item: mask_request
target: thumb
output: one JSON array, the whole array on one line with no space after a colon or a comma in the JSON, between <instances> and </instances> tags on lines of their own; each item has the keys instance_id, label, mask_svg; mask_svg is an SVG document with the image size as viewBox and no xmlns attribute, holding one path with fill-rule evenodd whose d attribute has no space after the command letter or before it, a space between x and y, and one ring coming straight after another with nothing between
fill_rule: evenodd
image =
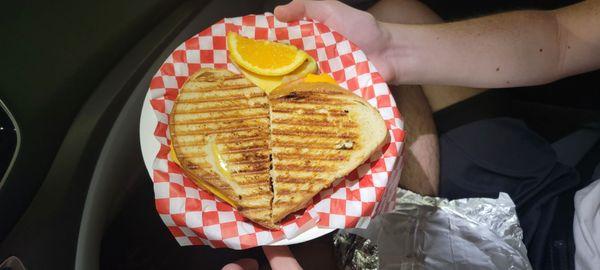
<instances>
[{"instance_id":1,"label":"thumb","mask_svg":"<svg viewBox=\"0 0 600 270\"><path fill-rule=\"evenodd\" d=\"M225 265L221 270L258 270L259 266L257 261L253 259L248 258L244 258L237 261L236 262Z\"/></svg>"},{"instance_id":2,"label":"thumb","mask_svg":"<svg viewBox=\"0 0 600 270\"><path fill-rule=\"evenodd\" d=\"M286 5L277 6L274 10L275 17L280 21L287 22L301 19L305 17L319 21L324 22L333 14L335 7L338 3L334 1L312 1L298 0L294 0Z\"/></svg>"},{"instance_id":3,"label":"thumb","mask_svg":"<svg viewBox=\"0 0 600 270\"><path fill-rule=\"evenodd\" d=\"M270 265L272 270L302 270L302 267L298 263L291 252L287 246L263 246L263 250L268 261Z\"/></svg>"}]
</instances>

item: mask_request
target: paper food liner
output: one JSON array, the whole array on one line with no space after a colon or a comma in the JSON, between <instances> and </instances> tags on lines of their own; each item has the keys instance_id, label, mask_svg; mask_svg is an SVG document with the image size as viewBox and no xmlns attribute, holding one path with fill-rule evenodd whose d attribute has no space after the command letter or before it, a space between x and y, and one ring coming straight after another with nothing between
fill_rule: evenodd
<instances>
[{"instance_id":1,"label":"paper food liner","mask_svg":"<svg viewBox=\"0 0 600 270\"><path fill-rule=\"evenodd\" d=\"M390 210L393 205L394 192L400 177L400 157L404 138L403 123L388 87L374 66L360 49L341 35L323 24L310 20L285 23L277 21L271 13L224 19L188 39L174 50L154 76L149 87L152 107L158 122L153 135L160 143L160 149L154 161L152 179L154 187L156 208L165 224L180 245L205 245L242 249L269 244L285 238L290 239L314 226L325 228L366 228L373 216ZM329 74L343 87L362 97L377 109L385 121L390 134L390 143L379 150L367 161L341 180L318 194L307 208L285 219L280 230L268 230L247 220L235 209L210 193L199 188L186 176L177 164L169 160L170 138L168 127L168 119L179 90L189 76L200 68L225 68L236 73L240 73L228 58L226 46L226 34L231 30L247 37L276 41L291 44L305 51L316 60L320 71Z\"/></svg>"}]
</instances>

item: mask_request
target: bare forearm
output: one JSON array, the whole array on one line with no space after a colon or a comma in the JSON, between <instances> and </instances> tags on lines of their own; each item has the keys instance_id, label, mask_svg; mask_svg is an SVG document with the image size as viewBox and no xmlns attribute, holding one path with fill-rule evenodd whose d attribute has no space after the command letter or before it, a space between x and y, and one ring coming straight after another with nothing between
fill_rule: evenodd
<instances>
[{"instance_id":1,"label":"bare forearm","mask_svg":"<svg viewBox=\"0 0 600 270\"><path fill-rule=\"evenodd\" d=\"M564 9L556 11L518 11L452 23L429 25L382 24L389 34L389 58L393 59L397 73L395 79L399 83L439 84L494 88L540 84L552 81L569 75L594 69L600 65L600 61L593 59L598 57L590 52L598 49L599 40L592 33L600 31L600 25L592 26L599 19L589 20L586 24L572 18L594 17L590 14L582 14L583 10L572 10ZM575 32L582 25L589 25L586 32L581 33ZM592 9L588 7L585 11L589 13ZM592 7L598 6L595 2Z\"/></svg>"},{"instance_id":2,"label":"bare forearm","mask_svg":"<svg viewBox=\"0 0 600 270\"><path fill-rule=\"evenodd\" d=\"M519 85L538 84L550 81L556 67L560 50L557 41L556 23L554 17L545 12L528 12L515 12L452 23L427 26L415 25L385 25L390 29L392 46L401 54L394 57L399 73L397 78L405 83L415 83L457 85L475 87L507 87Z\"/></svg>"}]
</instances>

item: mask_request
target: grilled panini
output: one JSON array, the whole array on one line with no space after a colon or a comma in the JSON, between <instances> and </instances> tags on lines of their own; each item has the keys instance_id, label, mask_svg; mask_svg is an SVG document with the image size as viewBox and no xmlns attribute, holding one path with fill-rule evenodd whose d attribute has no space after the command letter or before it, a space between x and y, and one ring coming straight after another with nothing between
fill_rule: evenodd
<instances>
[{"instance_id":1,"label":"grilled panini","mask_svg":"<svg viewBox=\"0 0 600 270\"><path fill-rule=\"evenodd\" d=\"M334 84L318 82L294 82L279 87L268 96L241 75L237 75L225 70L203 69L190 77L181 90L171 114L170 127L173 148L182 168L198 185L229 202L245 216L257 223L269 228L278 228L276 224L289 214L303 208L319 192L360 165L387 141L387 129L379 113L363 99Z\"/></svg>"},{"instance_id":2,"label":"grilled panini","mask_svg":"<svg viewBox=\"0 0 600 270\"><path fill-rule=\"evenodd\" d=\"M189 77L181 90L170 116L170 130L173 148L182 168L189 177L200 186L218 195L238 209L242 214L251 220L266 227L275 228L271 218L271 207L272 195L269 171L270 162L269 137L269 108L268 99L265 93L242 76L220 69L202 69Z\"/></svg>"},{"instance_id":3,"label":"grilled panini","mask_svg":"<svg viewBox=\"0 0 600 270\"><path fill-rule=\"evenodd\" d=\"M273 169L271 173L274 196L272 207L272 217L274 222L278 222L289 214L305 207L317 193L331 185L335 180L345 176L362 163L387 142L387 128L378 111L361 98L334 84L319 82L300 82L285 85L272 92L269 96L271 108L271 145Z\"/></svg>"}]
</instances>

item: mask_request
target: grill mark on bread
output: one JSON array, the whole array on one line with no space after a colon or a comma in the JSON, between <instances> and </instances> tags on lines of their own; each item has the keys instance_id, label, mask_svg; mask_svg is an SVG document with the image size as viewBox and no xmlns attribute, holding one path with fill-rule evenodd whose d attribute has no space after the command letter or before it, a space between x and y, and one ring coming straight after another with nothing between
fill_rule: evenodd
<instances>
[{"instance_id":1,"label":"grill mark on bread","mask_svg":"<svg viewBox=\"0 0 600 270\"><path fill-rule=\"evenodd\" d=\"M335 144L327 144L317 143L305 144L292 142L288 142L275 140L271 143L272 148L280 147L281 148L291 148L300 149L304 148L309 149L317 149L330 150L334 150Z\"/></svg>"},{"instance_id":2,"label":"grill mark on bread","mask_svg":"<svg viewBox=\"0 0 600 270\"><path fill-rule=\"evenodd\" d=\"M298 94L298 92L293 91L284 95L276 97L277 100L284 100L288 101L293 100L302 100L306 98L306 96Z\"/></svg>"},{"instance_id":3,"label":"grill mark on bread","mask_svg":"<svg viewBox=\"0 0 600 270\"><path fill-rule=\"evenodd\" d=\"M265 166L268 162L264 162L269 160L246 160L242 161L230 162L228 160L227 164L231 169L232 172L244 172L252 170L263 170ZM199 161L201 162L194 162L194 165L198 165L200 167L207 168L211 166L211 164L207 162L203 161ZM197 159L202 157L194 157L190 159Z\"/></svg>"},{"instance_id":4,"label":"grill mark on bread","mask_svg":"<svg viewBox=\"0 0 600 270\"><path fill-rule=\"evenodd\" d=\"M256 138L262 134L259 132L256 133L246 134L236 134L232 135L231 133L211 133L207 135L226 135L222 137L218 137L221 145L231 145L233 149L237 143L237 145L248 142L251 142L250 138ZM177 141L173 146L180 147L191 147L195 146L199 147L203 147L207 145L207 141L187 140L182 140L183 135L178 135ZM255 141L263 143L268 140L262 137L261 140L257 140ZM184 135L187 136L195 136L193 135Z\"/></svg>"},{"instance_id":5,"label":"grill mark on bread","mask_svg":"<svg viewBox=\"0 0 600 270\"><path fill-rule=\"evenodd\" d=\"M268 168L265 170L260 170L248 171L236 172L232 172L233 177L238 176L257 175L260 174L269 174L269 170Z\"/></svg>"},{"instance_id":6,"label":"grill mark on bread","mask_svg":"<svg viewBox=\"0 0 600 270\"><path fill-rule=\"evenodd\" d=\"M227 162L237 162L247 160L268 160L269 156L268 152L263 151L261 152L245 153L241 153L227 154L223 155L227 160Z\"/></svg>"},{"instance_id":7,"label":"grill mark on bread","mask_svg":"<svg viewBox=\"0 0 600 270\"><path fill-rule=\"evenodd\" d=\"M227 117L216 119L212 118L196 119L192 121L178 122L173 124L176 125L196 124L209 123L213 123L226 121L230 121L245 120L250 119L267 118L269 114L257 114L255 115L240 116L232 117Z\"/></svg>"},{"instance_id":8,"label":"grill mark on bread","mask_svg":"<svg viewBox=\"0 0 600 270\"><path fill-rule=\"evenodd\" d=\"M315 108L314 104L295 103L275 102L274 104L272 100L270 100L270 104L272 104L273 109L277 110L282 109L298 109L311 110L315 110ZM344 109L340 109L340 107L336 105L331 105L324 103L319 105L317 110L323 110L340 111L344 111Z\"/></svg>"},{"instance_id":9,"label":"grill mark on bread","mask_svg":"<svg viewBox=\"0 0 600 270\"><path fill-rule=\"evenodd\" d=\"M313 126L298 125L278 124L274 124L274 129L279 130L291 131L298 132L309 132L311 133L317 130L320 132L324 132L337 135L338 134L355 134L354 132L350 132L352 129L347 128L339 125L335 126L319 126L317 129ZM325 138L328 139L330 138Z\"/></svg>"},{"instance_id":10,"label":"grill mark on bread","mask_svg":"<svg viewBox=\"0 0 600 270\"><path fill-rule=\"evenodd\" d=\"M269 150L268 145L265 147L260 147L243 149L229 150L222 151L219 153L223 154L238 153L252 152L255 151Z\"/></svg>"},{"instance_id":11,"label":"grill mark on bread","mask_svg":"<svg viewBox=\"0 0 600 270\"><path fill-rule=\"evenodd\" d=\"M250 188L257 188L263 190L261 191L267 190L262 187L264 186L266 182L264 178L266 178L266 175L262 174L258 174L254 175L250 175L234 176L233 177L238 184L243 187Z\"/></svg>"},{"instance_id":12,"label":"grill mark on bread","mask_svg":"<svg viewBox=\"0 0 600 270\"><path fill-rule=\"evenodd\" d=\"M306 90L296 91L291 91L290 94L293 93L298 96L308 97L321 96L345 96L347 95L346 91L333 90L325 89L321 88L323 89ZM285 94L287 95L277 97L277 96L274 98L281 99L286 99L283 97L289 96L289 94Z\"/></svg>"},{"instance_id":13,"label":"grill mark on bread","mask_svg":"<svg viewBox=\"0 0 600 270\"><path fill-rule=\"evenodd\" d=\"M197 124L177 125L177 123L169 123L176 128L170 130L178 132L182 130L204 130L208 131L218 129L244 127L259 125L269 125L269 118L257 118L255 119L243 119L229 122L221 123L207 123Z\"/></svg>"},{"instance_id":14,"label":"grill mark on bread","mask_svg":"<svg viewBox=\"0 0 600 270\"><path fill-rule=\"evenodd\" d=\"M290 200L289 201L277 200L276 203L280 206L284 206L288 205L295 204L298 202Z\"/></svg>"},{"instance_id":15,"label":"grill mark on bread","mask_svg":"<svg viewBox=\"0 0 600 270\"><path fill-rule=\"evenodd\" d=\"M286 109L273 109L272 112L282 114L291 114L296 116L301 115L312 115L333 116L345 116L348 114L344 112L340 110L341 111L331 111L327 110L324 112L319 112L319 110L310 110L297 108L288 109L290 108Z\"/></svg>"},{"instance_id":16,"label":"grill mark on bread","mask_svg":"<svg viewBox=\"0 0 600 270\"><path fill-rule=\"evenodd\" d=\"M278 95L271 96L270 98L273 99L289 101L290 100L298 100L304 98L308 98L318 96L322 96L326 97L331 96L346 96L348 95L346 91L342 91L335 89L334 90L325 88L319 88L315 89L310 89L312 90L304 89L300 89L296 91L291 91L287 93Z\"/></svg>"},{"instance_id":17,"label":"grill mark on bread","mask_svg":"<svg viewBox=\"0 0 600 270\"><path fill-rule=\"evenodd\" d=\"M183 89L190 93L204 92L221 91L230 90L243 89L256 87L255 85L251 84L233 84L229 85L220 85L214 86L214 85L203 87L187 87ZM205 82L203 81L192 81L195 82Z\"/></svg>"},{"instance_id":18,"label":"grill mark on bread","mask_svg":"<svg viewBox=\"0 0 600 270\"><path fill-rule=\"evenodd\" d=\"M261 191L259 192L264 192L269 190L267 189L265 189L264 186L264 182L262 181L255 181L257 182L239 183L239 185L244 187L247 188L258 188L256 189Z\"/></svg>"},{"instance_id":19,"label":"grill mark on bread","mask_svg":"<svg viewBox=\"0 0 600 270\"><path fill-rule=\"evenodd\" d=\"M278 190L277 194L278 196L287 195L300 195L308 193L312 193L312 192L317 190L321 190L321 187L312 187L308 189L292 189L281 187Z\"/></svg>"},{"instance_id":20,"label":"grill mark on bread","mask_svg":"<svg viewBox=\"0 0 600 270\"><path fill-rule=\"evenodd\" d=\"M347 117L339 116L317 115L305 115L283 114L274 114L272 118L278 121L282 120L287 121L295 121L295 123L309 122L330 122L339 124L340 122L343 123L348 121Z\"/></svg>"},{"instance_id":21,"label":"grill mark on bread","mask_svg":"<svg viewBox=\"0 0 600 270\"><path fill-rule=\"evenodd\" d=\"M235 155L242 155L243 157L233 159L234 161L244 159L258 158L262 158L265 156L269 156L264 154L265 151L270 150L267 148L265 148L260 151L247 153L249 152L247 151L220 151L220 154L229 160L232 160L228 157ZM202 152L198 152L191 156L192 158L197 157L206 157L206 154ZM205 146L205 144L192 144L194 145L185 146L183 147ZM188 157L191 155L189 154L184 154L186 155L181 155L182 159L184 157Z\"/></svg>"},{"instance_id":22,"label":"grill mark on bread","mask_svg":"<svg viewBox=\"0 0 600 270\"><path fill-rule=\"evenodd\" d=\"M355 123L351 122L328 121L320 121L304 119L299 120L299 121L295 119L272 119L271 123L276 124L296 125L301 126L313 126L317 127L326 126L337 127L341 125L343 125L343 127L346 127L353 128L358 126Z\"/></svg>"},{"instance_id":23,"label":"grill mark on bread","mask_svg":"<svg viewBox=\"0 0 600 270\"><path fill-rule=\"evenodd\" d=\"M242 137L227 139L223 139L219 141L222 143L228 143L243 142L255 140L259 141L267 141L269 138L268 133L266 137L264 135L262 136L246 137Z\"/></svg>"},{"instance_id":24,"label":"grill mark on bread","mask_svg":"<svg viewBox=\"0 0 600 270\"><path fill-rule=\"evenodd\" d=\"M192 121L200 119L215 119L232 118L245 117L249 115L267 115L268 118L268 111L263 107L259 107L257 108L240 108L236 110L225 111L211 112L198 113L190 114L181 114L177 113L173 118L176 121L180 123L184 123L188 121Z\"/></svg>"},{"instance_id":25,"label":"grill mark on bread","mask_svg":"<svg viewBox=\"0 0 600 270\"><path fill-rule=\"evenodd\" d=\"M227 164L230 165L251 165L260 164L264 164L270 160L266 159L259 159L251 160L245 159L247 160L233 161L228 161Z\"/></svg>"},{"instance_id":26,"label":"grill mark on bread","mask_svg":"<svg viewBox=\"0 0 600 270\"><path fill-rule=\"evenodd\" d=\"M244 126L229 128L225 128L217 130L211 129L202 130L186 131L177 131L175 134L178 136L200 135L206 135L213 134L226 133L244 131L260 130L267 127L256 125L258 126Z\"/></svg>"},{"instance_id":27,"label":"grill mark on bread","mask_svg":"<svg viewBox=\"0 0 600 270\"><path fill-rule=\"evenodd\" d=\"M269 104L265 103L262 103L264 104L251 105L244 107L237 106L225 107L219 107L209 108L194 110L178 110L177 114L180 115L190 115L202 113L217 112L224 112L239 111L243 110L252 109L267 108Z\"/></svg>"},{"instance_id":28,"label":"grill mark on bread","mask_svg":"<svg viewBox=\"0 0 600 270\"><path fill-rule=\"evenodd\" d=\"M264 164L253 163L255 164L251 164L247 165L245 164L241 166L232 166L228 163L231 173L246 173L259 172L264 171L269 169L269 165L262 163Z\"/></svg>"},{"instance_id":29,"label":"grill mark on bread","mask_svg":"<svg viewBox=\"0 0 600 270\"><path fill-rule=\"evenodd\" d=\"M262 115L251 115L244 117L236 117L235 119L231 117L224 117L220 119L231 119L227 123L223 123L212 121L217 119L202 118L188 119L184 122L180 120L176 124L175 121L170 121L171 133L177 135L195 135L210 134L211 132L223 130L231 131L242 130L251 130L264 128L268 128L268 118L260 117Z\"/></svg>"},{"instance_id":30,"label":"grill mark on bread","mask_svg":"<svg viewBox=\"0 0 600 270\"><path fill-rule=\"evenodd\" d=\"M218 180L219 176L215 175L198 175L199 178L206 181L207 180ZM192 170L195 174L199 174L198 173Z\"/></svg>"},{"instance_id":31,"label":"grill mark on bread","mask_svg":"<svg viewBox=\"0 0 600 270\"><path fill-rule=\"evenodd\" d=\"M258 103L263 104L268 103L268 99L263 96L258 96L254 97L240 99L229 100L223 101L210 103L210 102L198 104L199 103L191 102L187 103L183 102L184 106L190 106L208 108L216 108L224 106L231 107L239 107L248 106L254 103ZM178 111L183 108L179 107Z\"/></svg>"},{"instance_id":32,"label":"grill mark on bread","mask_svg":"<svg viewBox=\"0 0 600 270\"><path fill-rule=\"evenodd\" d=\"M332 105L347 106L352 105L352 103L344 102L337 99L323 98L305 98L301 100L286 100L285 102L277 100L278 101L272 100L272 105L276 106L282 103L296 103L300 104L317 106L324 105Z\"/></svg>"},{"instance_id":33,"label":"grill mark on bread","mask_svg":"<svg viewBox=\"0 0 600 270\"><path fill-rule=\"evenodd\" d=\"M297 165L293 164L281 165L276 162L274 162L273 166L275 170L292 171L296 171L317 172L324 172L334 170L336 169L327 166L323 166L301 165Z\"/></svg>"},{"instance_id":34,"label":"grill mark on bread","mask_svg":"<svg viewBox=\"0 0 600 270\"><path fill-rule=\"evenodd\" d=\"M222 79L225 80L241 79L246 77L242 74L235 74L231 76L226 76Z\"/></svg>"},{"instance_id":35,"label":"grill mark on bread","mask_svg":"<svg viewBox=\"0 0 600 270\"><path fill-rule=\"evenodd\" d=\"M274 129L272 133L274 135L282 135L296 137L304 137L304 138L313 136L321 138L332 138L353 139L357 139L359 135L352 133L337 133L339 134L328 132L318 131L296 130L292 130L288 129L282 130Z\"/></svg>"},{"instance_id":36,"label":"grill mark on bread","mask_svg":"<svg viewBox=\"0 0 600 270\"><path fill-rule=\"evenodd\" d=\"M257 208L255 209L249 208L245 209L243 209L244 211L242 212L270 212L270 209L268 208ZM260 221L266 221L270 219L266 219L260 218L262 219L254 219ZM242 209L237 209L240 210Z\"/></svg>"},{"instance_id":37,"label":"grill mark on bread","mask_svg":"<svg viewBox=\"0 0 600 270\"><path fill-rule=\"evenodd\" d=\"M313 160L332 161L343 161L349 159L345 156L341 155L311 155L307 153L299 153L295 154L285 153L274 153L273 155L280 160L284 160L305 159Z\"/></svg>"},{"instance_id":38,"label":"grill mark on bread","mask_svg":"<svg viewBox=\"0 0 600 270\"><path fill-rule=\"evenodd\" d=\"M229 152L239 150L249 149L253 149L256 147L261 146L259 147L266 146L268 147L268 141L266 140L260 140L262 141L257 141L253 143L247 144L239 143L241 144L236 143L232 143L228 144L225 145L225 149L219 149L219 152Z\"/></svg>"},{"instance_id":39,"label":"grill mark on bread","mask_svg":"<svg viewBox=\"0 0 600 270\"><path fill-rule=\"evenodd\" d=\"M252 194L248 194L242 195L243 199L245 200L252 199L256 198L263 197L266 195L270 194L270 192L268 191L263 191Z\"/></svg>"},{"instance_id":40,"label":"grill mark on bread","mask_svg":"<svg viewBox=\"0 0 600 270\"><path fill-rule=\"evenodd\" d=\"M258 210L269 209L265 206L267 205L243 205L245 206L239 205L241 206L237 209L240 211L251 210ZM261 219L255 218L253 219L259 223L261 222L268 223L270 222L270 218L265 219Z\"/></svg>"},{"instance_id":41,"label":"grill mark on bread","mask_svg":"<svg viewBox=\"0 0 600 270\"><path fill-rule=\"evenodd\" d=\"M253 98L253 95L261 94L261 90L257 88L241 88L243 89L224 90L220 91L194 92L182 92L178 98L179 100L184 101L199 99L204 99L209 100L220 99L224 98L229 97L241 96L247 98ZM266 99L263 95L260 96ZM201 102L197 104L202 104Z\"/></svg>"},{"instance_id":42,"label":"grill mark on bread","mask_svg":"<svg viewBox=\"0 0 600 270\"><path fill-rule=\"evenodd\" d=\"M283 183L304 183L317 182L326 181L326 179L322 179L313 177L304 177L306 178L298 177L279 176L275 178L278 180L276 181Z\"/></svg>"},{"instance_id":43,"label":"grill mark on bread","mask_svg":"<svg viewBox=\"0 0 600 270\"><path fill-rule=\"evenodd\" d=\"M208 71L195 74L191 79L192 81L203 82L213 82L217 81L228 80L239 79L244 78L243 74L235 74L231 73L233 75L228 75L216 76L216 74L221 74L226 72L220 72L216 70L212 72ZM227 71L228 74L229 72Z\"/></svg>"},{"instance_id":44,"label":"grill mark on bread","mask_svg":"<svg viewBox=\"0 0 600 270\"><path fill-rule=\"evenodd\" d=\"M210 103L214 102L231 101L242 99L249 99L253 98L262 97L264 96L264 93L252 93L254 94L242 95L230 95L226 97L210 98L193 98L182 100L178 100L177 102L182 104L191 103Z\"/></svg>"},{"instance_id":45,"label":"grill mark on bread","mask_svg":"<svg viewBox=\"0 0 600 270\"><path fill-rule=\"evenodd\" d=\"M274 126L274 130L290 131L299 132L307 132L315 134L320 133L338 136L336 135L351 134L358 134L355 132L346 125L342 123L327 125L307 125L299 123L275 123L271 125Z\"/></svg>"}]
</instances>

